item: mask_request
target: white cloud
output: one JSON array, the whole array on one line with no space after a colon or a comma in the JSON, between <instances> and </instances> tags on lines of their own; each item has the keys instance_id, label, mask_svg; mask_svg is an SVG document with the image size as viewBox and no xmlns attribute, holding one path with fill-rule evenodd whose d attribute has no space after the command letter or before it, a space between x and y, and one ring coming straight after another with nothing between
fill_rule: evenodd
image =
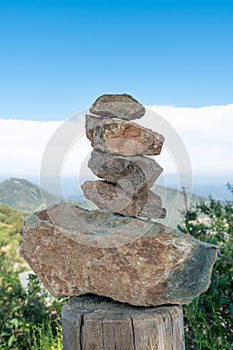
<instances>
[{"instance_id":1,"label":"white cloud","mask_svg":"<svg viewBox=\"0 0 233 350\"><path fill-rule=\"evenodd\" d=\"M42 158L43 152L49 139L53 133L59 126L62 122L43 122L19 120L0 120L0 162L1 166L0 171L0 175L6 175L19 176L27 174L30 175L38 175L40 167L40 162Z\"/></svg>"},{"instance_id":2,"label":"white cloud","mask_svg":"<svg viewBox=\"0 0 233 350\"><path fill-rule=\"evenodd\" d=\"M232 174L233 132L233 104L224 106L213 106L198 108L180 108L172 106L150 106L148 108L165 118L170 125L177 131L186 146L192 165L193 173L206 173L210 174L225 173ZM0 176L39 176L40 170L40 166L44 151L51 137L54 133L63 123L59 121L51 122L46 122L19 120L0 120ZM82 140L71 148L68 153L64 162L63 171L64 175L75 175L79 169L79 164L83 162L91 150L90 142L83 137ZM159 162L167 172L174 172L174 165L164 149L162 155L157 158ZM146 116L136 122L155 130L151 123L151 117ZM77 121L82 129L85 121L83 116Z\"/></svg>"},{"instance_id":3,"label":"white cloud","mask_svg":"<svg viewBox=\"0 0 233 350\"><path fill-rule=\"evenodd\" d=\"M184 143L189 155L194 173L210 174L214 175L222 173L232 174L233 172L232 162L233 144L233 104L228 105L203 107L199 108L185 108L170 106L150 106L148 108L163 116L174 128L180 136ZM147 123L141 119L141 123L146 126L150 127L151 121L149 117Z\"/></svg>"}]
</instances>

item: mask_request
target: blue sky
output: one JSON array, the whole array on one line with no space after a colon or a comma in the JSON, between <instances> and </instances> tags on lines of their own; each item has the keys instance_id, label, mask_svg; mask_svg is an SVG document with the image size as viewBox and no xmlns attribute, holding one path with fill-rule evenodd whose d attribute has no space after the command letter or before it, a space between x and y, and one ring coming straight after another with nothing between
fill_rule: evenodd
<instances>
[{"instance_id":1,"label":"blue sky","mask_svg":"<svg viewBox=\"0 0 233 350\"><path fill-rule=\"evenodd\" d=\"M85 109L102 93L129 92L146 105L171 105L193 107L232 104L233 88L233 1L148 1L103 1L41 0L43 1L0 0L0 119L63 120L78 111Z\"/></svg>"}]
</instances>

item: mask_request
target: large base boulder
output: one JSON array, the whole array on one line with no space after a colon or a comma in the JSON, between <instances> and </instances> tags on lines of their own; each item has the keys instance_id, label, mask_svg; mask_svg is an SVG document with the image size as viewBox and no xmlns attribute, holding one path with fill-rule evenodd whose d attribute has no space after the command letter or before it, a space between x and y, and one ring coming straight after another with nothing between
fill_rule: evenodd
<instances>
[{"instance_id":1,"label":"large base boulder","mask_svg":"<svg viewBox=\"0 0 233 350\"><path fill-rule=\"evenodd\" d=\"M59 204L37 213L27 218L24 224L23 241L20 251L23 256L51 294L59 296L77 296L89 293L110 297L115 300L143 306L169 304L187 304L208 288L212 269L217 253L217 248L213 245L198 241L190 236L156 223L147 223L138 219L122 217L111 213L104 213L100 211L88 211L73 205Z\"/></svg>"}]
</instances>

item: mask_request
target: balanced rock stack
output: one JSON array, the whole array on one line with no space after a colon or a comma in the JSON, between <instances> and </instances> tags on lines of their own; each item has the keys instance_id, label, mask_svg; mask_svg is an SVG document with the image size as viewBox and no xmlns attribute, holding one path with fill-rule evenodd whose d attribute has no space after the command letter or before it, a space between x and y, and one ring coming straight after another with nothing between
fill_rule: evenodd
<instances>
[{"instance_id":1,"label":"balanced rock stack","mask_svg":"<svg viewBox=\"0 0 233 350\"><path fill-rule=\"evenodd\" d=\"M131 96L125 94L123 95L104 95L97 99L90 109L90 112L99 116L86 115L86 133L94 148L88 165L95 175L106 181L87 181L82 186L83 191L86 198L94 202L99 208L109 210L114 213L132 217L146 217L152 219L164 218L166 214L165 210L162 206L162 202L160 197L150 190L161 173L163 169L154 160L144 156L147 155L156 155L160 154L164 140L163 136L157 133L131 122L131 120L142 117L145 113L144 107Z\"/></svg>"},{"instance_id":2,"label":"balanced rock stack","mask_svg":"<svg viewBox=\"0 0 233 350\"><path fill-rule=\"evenodd\" d=\"M187 304L208 288L212 269L217 253L217 248L213 245L201 242L188 235L155 222L156 218L163 218L165 214L160 198L150 190L156 180L163 170L155 161L147 156L159 154L165 138L157 133L136 124L133 119L141 118L145 112L144 107L128 95L103 95L93 104L90 110L92 114L86 116L86 133L94 148L88 165L96 175L105 180L87 181L82 186L86 197L94 202L100 209L90 211L69 203L63 203L52 206L27 218L24 223L23 238L21 253L52 295L63 296L79 296L89 293L111 298L117 301L140 306L153 306L171 304ZM142 216L151 220L141 220Z\"/></svg>"}]
</instances>

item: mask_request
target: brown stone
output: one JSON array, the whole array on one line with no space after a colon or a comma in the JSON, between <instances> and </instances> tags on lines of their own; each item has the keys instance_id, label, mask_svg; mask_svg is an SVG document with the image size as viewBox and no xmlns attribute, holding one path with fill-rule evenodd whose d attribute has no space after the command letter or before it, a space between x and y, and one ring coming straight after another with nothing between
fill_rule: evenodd
<instances>
[{"instance_id":1,"label":"brown stone","mask_svg":"<svg viewBox=\"0 0 233 350\"><path fill-rule=\"evenodd\" d=\"M127 94L106 94L101 96L94 102L90 108L90 112L94 114L100 115L101 117L116 118L127 120L131 120L141 118L145 113L145 108L136 100L131 96Z\"/></svg>"},{"instance_id":2,"label":"brown stone","mask_svg":"<svg viewBox=\"0 0 233 350\"><path fill-rule=\"evenodd\" d=\"M115 155L111 155L107 153L99 151L94 150L91 154L91 158L88 163L89 168L92 170L95 175L106 180L107 181L112 183L117 184L122 188L122 190L128 193L135 193L141 190L149 191L147 190L152 187L155 182L163 170L155 160L143 156L125 157Z\"/></svg>"},{"instance_id":3,"label":"brown stone","mask_svg":"<svg viewBox=\"0 0 233 350\"><path fill-rule=\"evenodd\" d=\"M125 192L119 187L105 181L101 181L87 181L81 186L83 190L85 197L90 200L94 202L99 208L104 209L110 210L111 212L126 216L136 217L137 216L147 217L153 219L164 218L166 215L166 210L162 206L162 202L160 197L151 191L147 192L143 191L135 194L130 194Z\"/></svg>"},{"instance_id":4,"label":"brown stone","mask_svg":"<svg viewBox=\"0 0 233 350\"><path fill-rule=\"evenodd\" d=\"M126 156L145 155L156 155L160 154L164 140L163 136L151 130L138 125L136 123L107 118L102 118L90 115L86 115L86 133L88 138L91 142L93 148L104 152Z\"/></svg>"},{"instance_id":5,"label":"brown stone","mask_svg":"<svg viewBox=\"0 0 233 350\"><path fill-rule=\"evenodd\" d=\"M111 214L98 211L88 211L75 206L60 204L28 217L24 223L23 236L23 242L20 251L23 256L51 294L58 296L77 296L89 293L110 297L115 300L143 306L169 304L185 304L190 302L201 293L205 291L209 285L211 272L217 253L217 248L212 245L199 241L190 236L156 223L152 224L133 218L126 218ZM126 243L122 245L124 238Z\"/></svg>"}]
</instances>

